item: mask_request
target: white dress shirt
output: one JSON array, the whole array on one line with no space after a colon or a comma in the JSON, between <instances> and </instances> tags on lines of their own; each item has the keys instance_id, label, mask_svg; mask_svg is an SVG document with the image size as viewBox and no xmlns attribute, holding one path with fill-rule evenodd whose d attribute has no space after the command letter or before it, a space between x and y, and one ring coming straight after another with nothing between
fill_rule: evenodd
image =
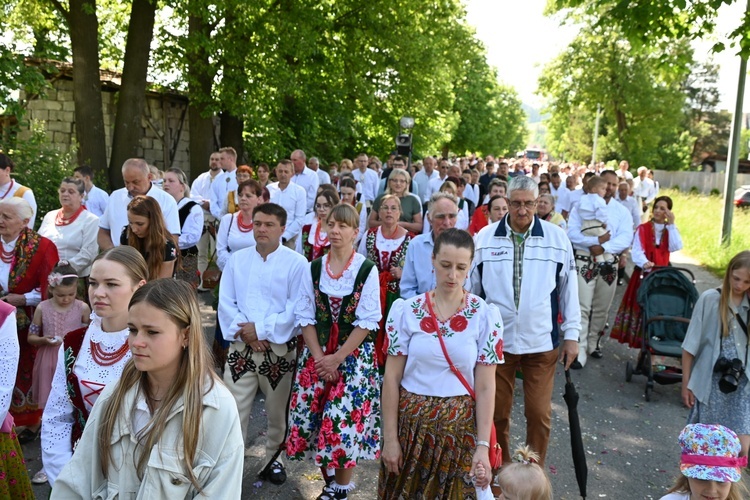
<instances>
[{"instance_id":1,"label":"white dress shirt","mask_svg":"<svg viewBox=\"0 0 750 500\"><path fill-rule=\"evenodd\" d=\"M362 188L362 201L367 202L373 202L377 196L379 184L379 175L373 170L366 167L364 173L359 169L352 170L352 174L354 178Z\"/></svg>"},{"instance_id":2,"label":"white dress shirt","mask_svg":"<svg viewBox=\"0 0 750 500\"><path fill-rule=\"evenodd\" d=\"M463 195L465 199L472 201L475 207L478 207L479 195L479 188L480 188L479 184L466 184Z\"/></svg>"},{"instance_id":3,"label":"white dress shirt","mask_svg":"<svg viewBox=\"0 0 750 500\"><path fill-rule=\"evenodd\" d=\"M607 230L611 235L610 240L600 245L604 248L605 253L619 254L630 247L633 237L633 225L632 216L622 204L615 202L612 197L607 204L608 213ZM582 218L576 206L570 214L567 233L574 249L588 252L590 247L595 245L599 245L599 237L595 236L587 236L582 233Z\"/></svg>"},{"instance_id":4,"label":"white dress shirt","mask_svg":"<svg viewBox=\"0 0 750 500\"><path fill-rule=\"evenodd\" d=\"M331 184L331 178L328 172L327 172L320 168L316 171L319 181L319 185L327 184Z\"/></svg>"},{"instance_id":5,"label":"white dress shirt","mask_svg":"<svg viewBox=\"0 0 750 500\"><path fill-rule=\"evenodd\" d=\"M69 225L57 226L55 222L59 209L48 212L44 217L39 230L39 234L51 240L57 248L60 260L67 260L76 270L81 278L90 275L90 268L99 251L97 240L99 222L99 218L87 209L83 210L76 220Z\"/></svg>"},{"instance_id":6,"label":"white dress shirt","mask_svg":"<svg viewBox=\"0 0 750 500\"><path fill-rule=\"evenodd\" d=\"M628 211L631 215L633 219L634 228L636 228L640 225L641 221L641 206L639 206L636 200L632 196L628 196L625 200L620 199L619 194L615 199L624 206Z\"/></svg>"},{"instance_id":7,"label":"white dress shirt","mask_svg":"<svg viewBox=\"0 0 750 500\"><path fill-rule=\"evenodd\" d=\"M655 241L661 241L665 227L668 234L668 249L670 253L683 249L683 243L678 228L673 224L668 224L654 223L654 231ZM639 232L636 231L632 242L631 257L634 265L642 268L648 261L643 248L641 244Z\"/></svg>"},{"instance_id":8,"label":"white dress shirt","mask_svg":"<svg viewBox=\"0 0 750 500\"><path fill-rule=\"evenodd\" d=\"M181 229L181 233L178 240L179 250L183 250L196 246L202 235L204 220L203 211L199 203L191 208L187 217ZM178 211L190 201L196 201L184 196L177 205Z\"/></svg>"},{"instance_id":9,"label":"white dress shirt","mask_svg":"<svg viewBox=\"0 0 750 500\"><path fill-rule=\"evenodd\" d=\"M237 220L237 214L225 214L222 218L217 233L216 240L217 265L222 272L230 258L231 254L239 250L253 246L256 244L254 237L254 231L244 232L240 231Z\"/></svg>"},{"instance_id":10,"label":"white dress shirt","mask_svg":"<svg viewBox=\"0 0 750 500\"><path fill-rule=\"evenodd\" d=\"M221 179L215 179L211 186L210 211L215 218L220 220L227 212L227 208L228 193L231 191L237 191L238 185L236 178L236 169L231 172L225 172Z\"/></svg>"},{"instance_id":11,"label":"white dress shirt","mask_svg":"<svg viewBox=\"0 0 750 500\"><path fill-rule=\"evenodd\" d=\"M290 182L285 189L281 189L278 182L268 185L270 195L270 201L283 207L287 213L287 219L286 228L282 237L287 241L299 234L306 211L306 200L307 196L305 190L300 186L294 183Z\"/></svg>"},{"instance_id":12,"label":"white dress shirt","mask_svg":"<svg viewBox=\"0 0 750 500\"><path fill-rule=\"evenodd\" d=\"M221 277L218 316L224 339L231 342L238 341L233 336L240 330L239 323L254 323L258 340L265 340L274 344L284 344L298 334L298 329L295 325L295 310L301 289L300 284L310 277L308 263L305 257L280 244L277 249L269 254L264 261L255 246L233 252Z\"/></svg>"},{"instance_id":13,"label":"white dress shirt","mask_svg":"<svg viewBox=\"0 0 750 500\"><path fill-rule=\"evenodd\" d=\"M642 203L649 204L656 196L656 188L653 180L647 177L641 180L639 176L634 180L633 191L633 195Z\"/></svg>"},{"instance_id":14,"label":"white dress shirt","mask_svg":"<svg viewBox=\"0 0 750 500\"><path fill-rule=\"evenodd\" d=\"M431 180L439 177L439 172L433 169L432 173L429 175L422 169L414 175L414 181L418 187L418 194L423 204L429 200L430 194L429 189L429 185Z\"/></svg>"},{"instance_id":15,"label":"white dress shirt","mask_svg":"<svg viewBox=\"0 0 750 500\"><path fill-rule=\"evenodd\" d=\"M291 181L304 189L306 194L306 212L312 212L316 197L317 191L320 181L315 171L305 166L303 170L300 174L296 174L292 177Z\"/></svg>"},{"instance_id":16,"label":"white dress shirt","mask_svg":"<svg viewBox=\"0 0 750 500\"><path fill-rule=\"evenodd\" d=\"M209 211L204 211L204 215L213 217L210 212L210 204L212 197L212 189L213 183L221 179L225 175L223 171L220 170L213 178L210 171L200 174L193 182L191 188L191 198L202 203L204 201L209 201Z\"/></svg>"},{"instance_id":17,"label":"white dress shirt","mask_svg":"<svg viewBox=\"0 0 750 500\"><path fill-rule=\"evenodd\" d=\"M127 210L127 206L132 199L126 188L121 188L113 192L108 201L107 207L104 214L99 221L99 228L109 230L111 239L114 246L120 246L120 236L124 227L128 225ZM157 201L161 208L167 231L172 234L176 235L180 235L180 225L176 202L172 196L160 189L152 186L148 191L147 196L151 197Z\"/></svg>"},{"instance_id":18,"label":"white dress shirt","mask_svg":"<svg viewBox=\"0 0 750 500\"><path fill-rule=\"evenodd\" d=\"M17 191L24 186L12 179L10 182L0 186L0 199L5 199L14 196ZM37 212L37 204L33 192L30 188L27 188L23 195L21 197L27 201L31 207L32 211L32 215L27 226L32 229L33 229Z\"/></svg>"},{"instance_id":19,"label":"white dress shirt","mask_svg":"<svg viewBox=\"0 0 750 500\"><path fill-rule=\"evenodd\" d=\"M102 189L94 185L90 191L84 193L83 202L87 210L100 219L102 217L106 209L109 197L108 193Z\"/></svg>"},{"instance_id":20,"label":"white dress shirt","mask_svg":"<svg viewBox=\"0 0 750 500\"><path fill-rule=\"evenodd\" d=\"M438 174L438 176L431 179L428 186L428 191L427 200L428 202L433 193L439 192L440 189L445 181L446 181L447 177L441 178Z\"/></svg>"}]
</instances>

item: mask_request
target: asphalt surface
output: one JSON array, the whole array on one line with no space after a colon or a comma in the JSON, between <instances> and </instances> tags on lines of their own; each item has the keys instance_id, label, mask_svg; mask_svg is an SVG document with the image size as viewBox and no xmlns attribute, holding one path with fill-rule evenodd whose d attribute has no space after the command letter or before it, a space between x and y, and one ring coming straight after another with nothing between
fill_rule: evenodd
<instances>
[{"instance_id":1,"label":"asphalt surface","mask_svg":"<svg viewBox=\"0 0 750 500\"><path fill-rule=\"evenodd\" d=\"M678 473L679 450L677 436L685 423L688 411L680 402L680 385L656 385L650 402L645 402L644 393L646 378L635 375L631 383L625 383L625 362L636 358L638 352L607 338L603 342L604 356L601 360L591 358L583 370L572 372L573 380L580 395L579 412L588 466L588 498L635 499L658 499L666 492ZM288 479L284 485L278 486L258 481L257 474L263 466L266 420L263 404L263 394L259 394L250 420L250 456L246 457L242 498L281 499L314 499L320 493L323 483L319 470L310 463L293 462L287 464ZM552 432L546 465L556 500L580 499L571 456L567 406L563 400L564 376L561 367L557 370L553 400ZM357 487L349 496L353 499L376 499L379 463L369 462L360 464L353 477ZM720 285L720 281L687 257L678 253L671 258L674 265L688 268L694 272L699 292ZM519 383L516 388L511 433L514 446L522 444L525 437L525 420L523 416L523 396ZM30 476L39 469L40 442L36 441L23 447ZM202 308L207 334L212 336L214 317L209 305ZM47 484L34 487L37 499L48 499L49 488ZM611 322L626 286L618 287L610 316ZM202 294L203 301L208 304L209 294Z\"/></svg>"}]
</instances>

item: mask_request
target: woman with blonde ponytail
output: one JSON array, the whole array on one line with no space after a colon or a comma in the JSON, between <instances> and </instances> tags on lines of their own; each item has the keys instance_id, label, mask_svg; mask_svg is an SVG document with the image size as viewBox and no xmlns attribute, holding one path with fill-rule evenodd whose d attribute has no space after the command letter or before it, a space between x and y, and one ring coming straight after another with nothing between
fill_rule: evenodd
<instances>
[{"instance_id":1,"label":"woman with blonde ponytail","mask_svg":"<svg viewBox=\"0 0 750 500\"><path fill-rule=\"evenodd\" d=\"M93 411L71 462L63 469L53 489L52 498L130 498L192 498L198 495L208 498L241 498L244 448L236 405L233 397L215 374L203 334L200 311L194 291L186 282L161 278L147 284L133 294L129 307L129 345L132 355L118 383L105 389Z\"/></svg>"}]
</instances>

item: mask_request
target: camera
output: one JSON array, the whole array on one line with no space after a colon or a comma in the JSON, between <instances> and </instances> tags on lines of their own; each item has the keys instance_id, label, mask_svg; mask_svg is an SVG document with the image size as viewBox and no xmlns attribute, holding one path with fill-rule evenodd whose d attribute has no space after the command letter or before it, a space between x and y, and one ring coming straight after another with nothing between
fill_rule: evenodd
<instances>
[{"instance_id":1,"label":"camera","mask_svg":"<svg viewBox=\"0 0 750 500\"><path fill-rule=\"evenodd\" d=\"M736 358L730 360L723 356L718 359L714 368L714 372L721 373L721 377L719 381L719 388L721 392L726 394L734 392L738 387L740 379L744 373L744 369L742 361Z\"/></svg>"}]
</instances>

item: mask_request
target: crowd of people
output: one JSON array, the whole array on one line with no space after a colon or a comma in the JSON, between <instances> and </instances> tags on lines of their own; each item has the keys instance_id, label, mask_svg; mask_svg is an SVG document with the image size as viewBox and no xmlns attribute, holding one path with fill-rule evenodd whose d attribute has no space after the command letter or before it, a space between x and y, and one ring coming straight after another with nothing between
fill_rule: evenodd
<instances>
[{"instance_id":1,"label":"crowd of people","mask_svg":"<svg viewBox=\"0 0 750 500\"><path fill-rule=\"evenodd\" d=\"M0 496L31 497L30 483L50 482L53 498L138 496L240 496L250 414L258 389L263 393L268 423L264 477L274 484L285 483L287 460L308 460L320 467L325 483L318 500L345 500L354 486L353 475L359 460L381 460L378 494L380 498L491 498L502 489L508 498L552 498L544 467L551 432L552 395L556 365L577 370L606 355L604 337L616 289L628 283L609 335L633 347L641 346L642 314L635 297L644 275L669 263L671 253L683 248L670 197L662 196L651 172L641 166L633 177L625 160L619 166L563 164L499 158L425 158L417 163L392 153L385 162L364 153L324 168L300 149L275 165L238 165L235 149L223 148L210 156L208 170L191 182L179 167L160 172L140 158L128 159L121 168L124 187L109 194L94 185L92 169L82 165L59 184L60 208L45 214L37 231L33 190L12 180L13 161L0 152L0 235L4 249L0 266L0 355L3 359L1 404L6 416L0 433ZM727 457L746 457L750 443L747 372L743 371L737 392L722 390L716 360L747 358L748 290L750 286L750 251L733 258L721 288L701 295L683 347L683 395L691 425L708 425L727 442ZM521 371L526 424L525 446L514 452L510 418L517 372ZM218 271L222 275L214 291L217 322L213 347L204 337L197 295L213 287ZM689 481L678 482L669 499L698 488L714 461L692 458L681 469ZM28 478L18 446L41 436L43 467ZM685 430L682 447L702 438ZM629 259L636 267L629 279L624 272Z\"/></svg>"}]
</instances>

